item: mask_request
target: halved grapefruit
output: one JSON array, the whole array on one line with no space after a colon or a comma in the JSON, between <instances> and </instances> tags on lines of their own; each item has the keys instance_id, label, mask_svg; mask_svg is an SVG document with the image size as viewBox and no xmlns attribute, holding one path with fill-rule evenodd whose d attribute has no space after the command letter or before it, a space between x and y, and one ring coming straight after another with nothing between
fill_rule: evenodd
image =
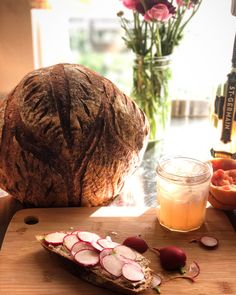
<instances>
[{"instance_id":1,"label":"halved grapefruit","mask_svg":"<svg viewBox=\"0 0 236 295\"><path fill-rule=\"evenodd\" d=\"M208 200L213 207L219 209L228 210L232 210L236 209L236 160L228 159L218 159L212 159L213 172L214 171L211 181Z\"/></svg>"}]
</instances>

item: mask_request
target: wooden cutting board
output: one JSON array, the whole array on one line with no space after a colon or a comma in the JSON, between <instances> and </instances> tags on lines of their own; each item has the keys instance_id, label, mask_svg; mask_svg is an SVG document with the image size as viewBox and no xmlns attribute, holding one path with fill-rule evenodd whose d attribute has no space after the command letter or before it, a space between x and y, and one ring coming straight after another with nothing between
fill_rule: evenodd
<instances>
[{"instance_id":1,"label":"wooden cutting board","mask_svg":"<svg viewBox=\"0 0 236 295\"><path fill-rule=\"evenodd\" d=\"M197 231L186 233L171 232L159 225L154 208L114 207L101 208L75 208L43 209L27 209L17 212L13 218L7 230L0 255L0 295L6 295L29 295L53 295L68 294L72 295L113 294L112 292L96 287L85 282L63 269L56 259L47 253L35 239L35 235L58 230L69 230L76 227L97 233L103 236L110 235L114 241L121 242L129 235L141 234L151 245L159 247L169 245L175 245L182 248L187 254L187 263L189 264L193 261L197 261L202 271L194 283L183 279L171 280L161 285L161 294L175 295L180 294L192 295L227 294L236 294L236 234L223 212L212 209L207 209L207 218L204 226ZM215 250L207 250L201 247L196 243L189 243L191 239L204 235L213 235L219 239L219 247ZM148 252L144 255L151 259L151 267L165 278L176 275L163 272L159 263L159 259L153 252ZM152 289L146 294L156 294Z\"/></svg>"}]
</instances>

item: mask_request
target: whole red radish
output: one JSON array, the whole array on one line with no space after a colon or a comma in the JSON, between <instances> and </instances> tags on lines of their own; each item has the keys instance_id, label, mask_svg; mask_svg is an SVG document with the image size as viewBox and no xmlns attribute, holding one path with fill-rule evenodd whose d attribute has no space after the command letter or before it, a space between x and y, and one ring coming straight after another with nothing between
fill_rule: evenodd
<instances>
[{"instance_id":1,"label":"whole red radish","mask_svg":"<svg viewBox=\"0 0 236 295\"><path fill-rule=\"evenodd\" d=\"M147 243L146 242L141 236L137 235L138 236L131 236L127 238L123 241L123 245L124 245L133 249L142 254L143 253L147 251L148 247Z\"/></svg>"},{"instance_id":2,"label":"whole red radish","mask_svg":"<svg viewBox=\"0 0 236 295\"><path fill-rule=\"evenodd\" d=\"M165 270L179 270L186 265L186 256L185 252L181 249L175 246L166 246L168 247L157 248L153 248L155 252L159 252L160 257L160 261L162 266Z\"/></svg>"}]
</instances>

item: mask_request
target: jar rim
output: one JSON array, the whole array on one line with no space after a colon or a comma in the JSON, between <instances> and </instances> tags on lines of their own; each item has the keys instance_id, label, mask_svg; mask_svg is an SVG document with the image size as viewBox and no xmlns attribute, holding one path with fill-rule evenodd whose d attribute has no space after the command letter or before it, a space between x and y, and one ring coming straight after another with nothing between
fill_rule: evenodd
<instances>
[{"instance_id":1,"label":"jar rim","mask_svg":"<svg viewBox=\"0 0 236 295\"><path fill-rule=\"evenodd\" d=\"M164 156L158 160L156 171L159 176L173 182L179 183L187 185L192 185L201 183L207 181L212 175L212 166L210 161L203 162L197 159L192 158L184 156ZM191 164L195 165L196 171L190 171L191 166L189 165L188 170L183 169L183 166L178 166L182 163L186 165ZM172 172L173 167L177 172ZM173 163L177 164L174 168ZM172 164L172 167L169 165Z\"/></svg>"}]
</instances>

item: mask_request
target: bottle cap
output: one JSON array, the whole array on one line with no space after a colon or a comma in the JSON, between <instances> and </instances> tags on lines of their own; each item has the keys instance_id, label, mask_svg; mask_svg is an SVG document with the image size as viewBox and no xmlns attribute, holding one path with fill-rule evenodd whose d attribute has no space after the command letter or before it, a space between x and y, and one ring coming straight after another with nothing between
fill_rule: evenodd
<instances>
[{"instance_id":1,"label":"bottle cap","mask_svg":"<svg viewBox=\"0 0 236 295\"><path fill-rule=\"evenodd\" d=\"M232 15L236 16L236 0L232 0L231 7L231 11Z\"/></svg>"}]
</instances>

